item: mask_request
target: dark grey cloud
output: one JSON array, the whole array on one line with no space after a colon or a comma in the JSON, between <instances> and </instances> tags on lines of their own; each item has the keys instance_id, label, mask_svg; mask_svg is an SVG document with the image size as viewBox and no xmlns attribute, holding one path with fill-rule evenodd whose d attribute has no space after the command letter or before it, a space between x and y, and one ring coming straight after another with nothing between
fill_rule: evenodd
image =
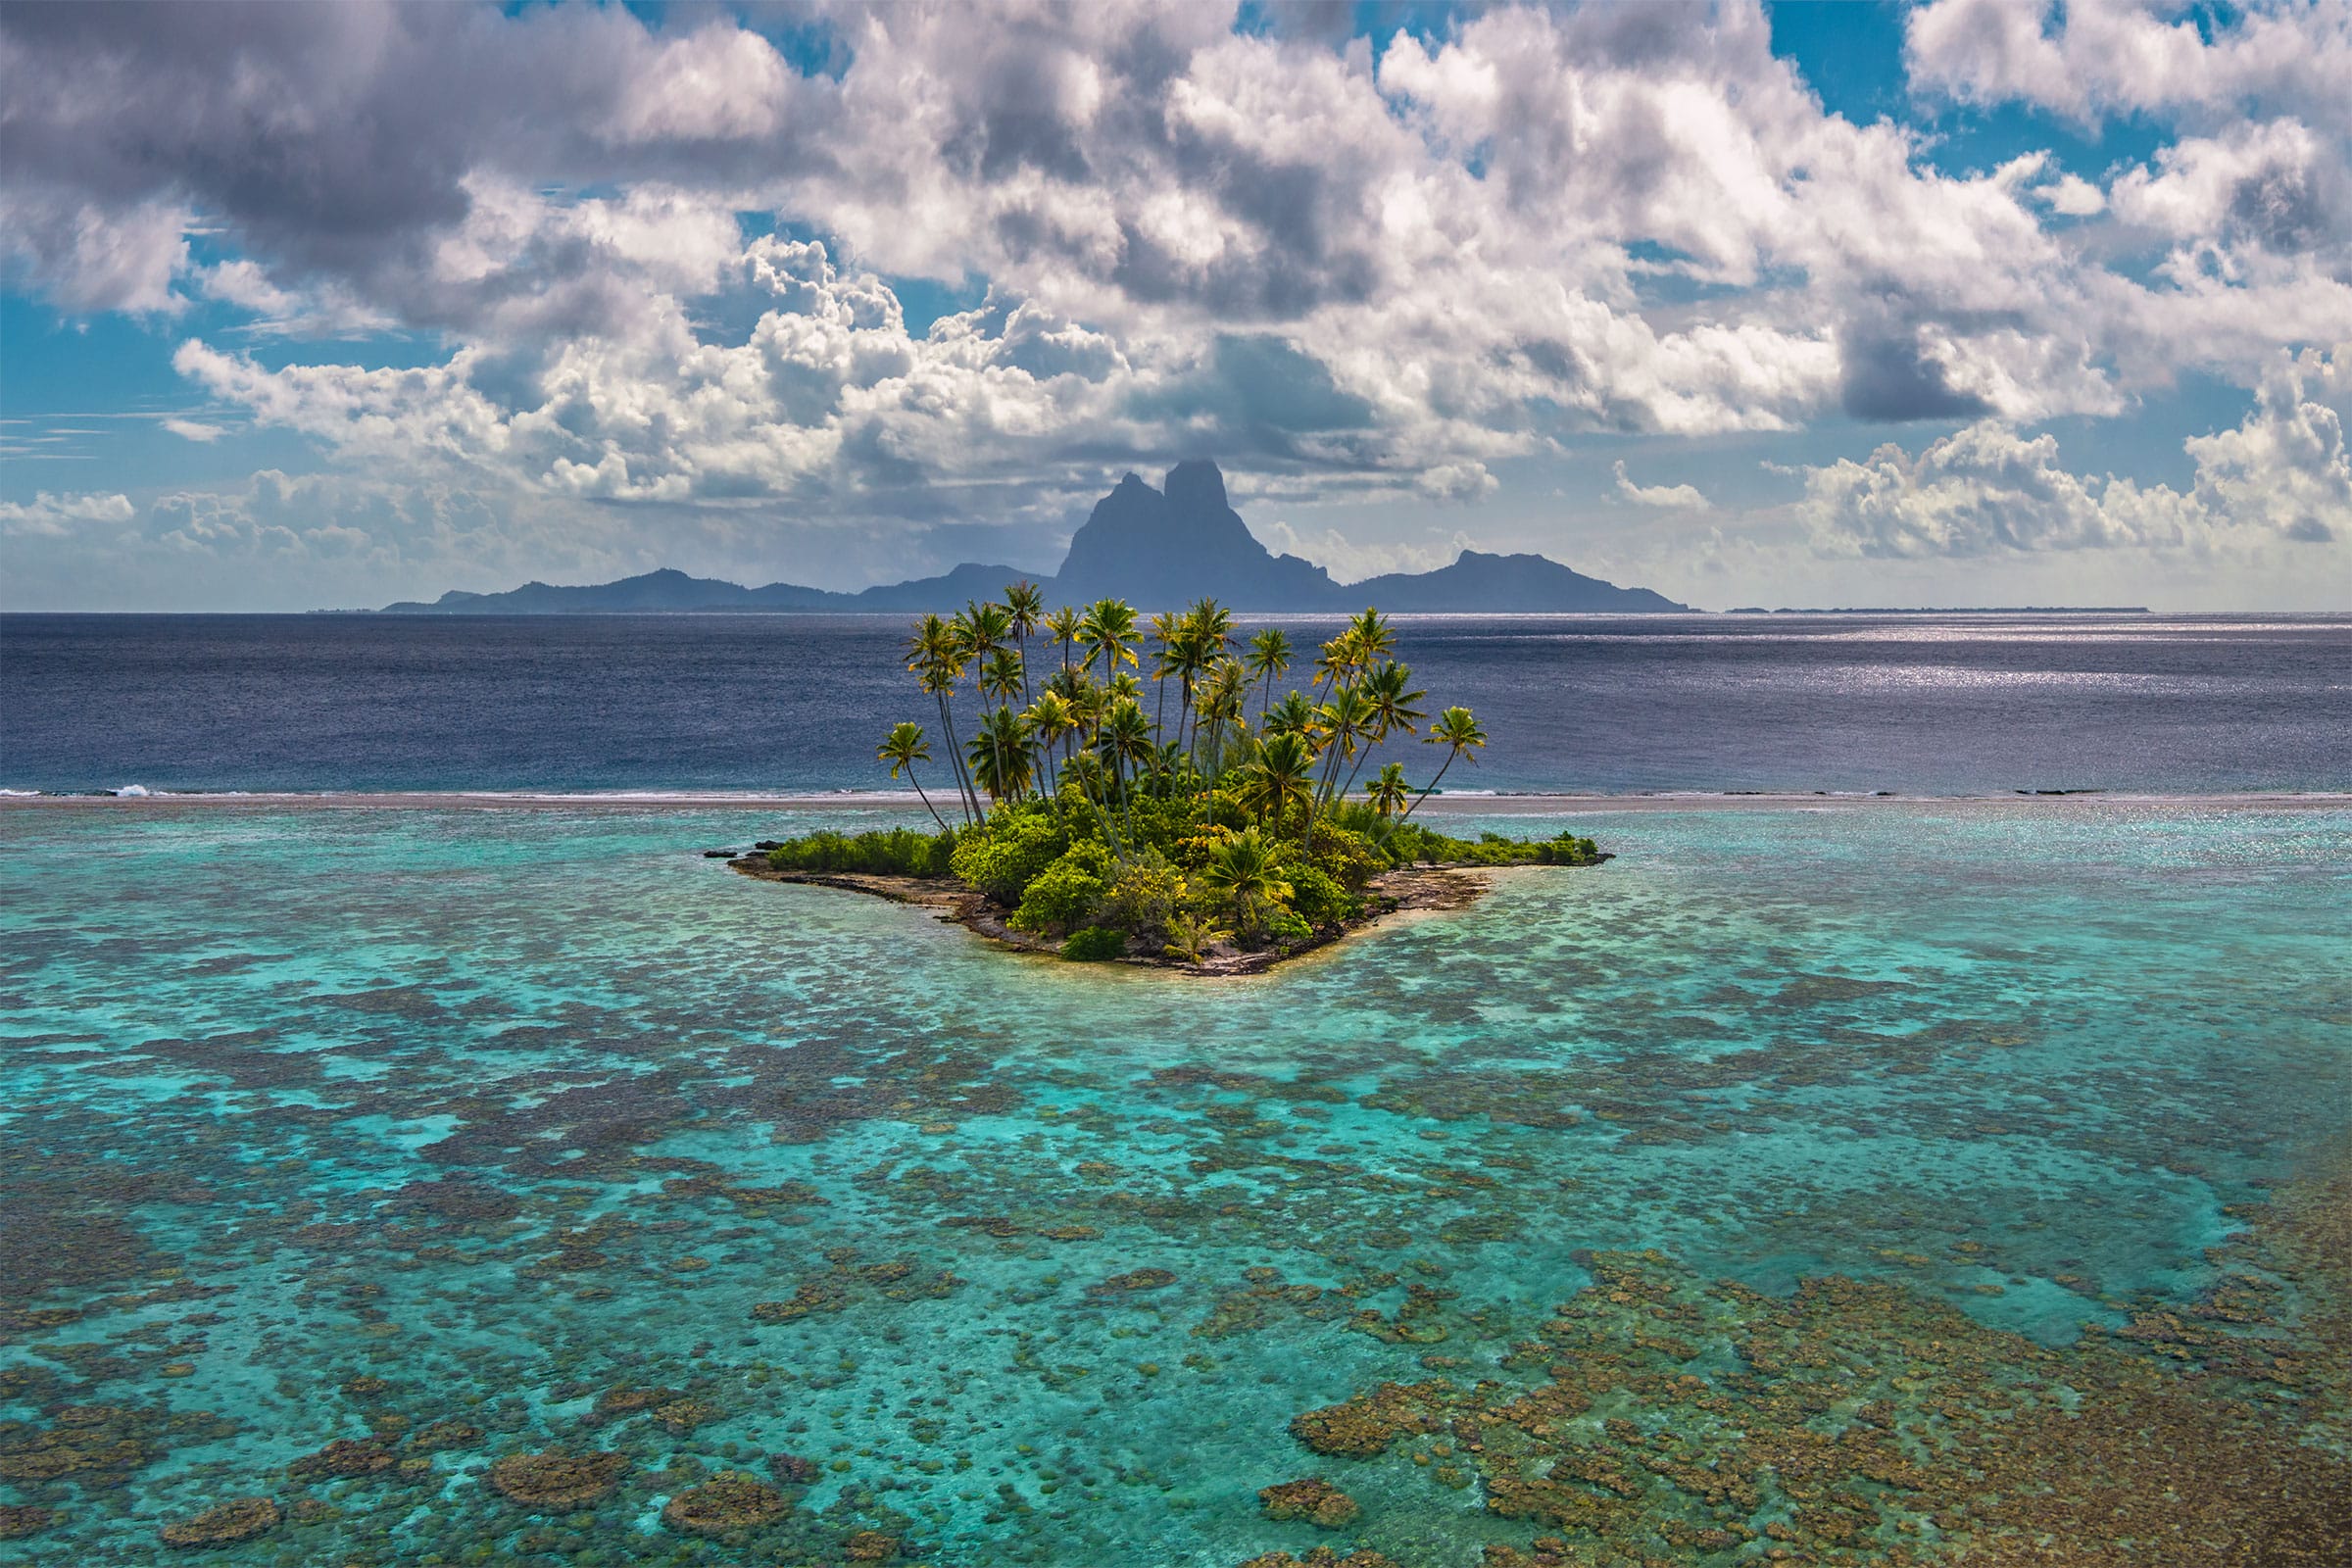
<instances>
[{"instance_id":1,"label":"dark grey cloud","mask_svg":"<svg viewBox=\"0 0 2352 1568\"><path fill-rule=\"evenodd\" d=\"M1973 418L1991 412L1984 398L1952 387L1943 365L1924 351L1922 326L1869 320L1850 326L1840 335L1839 404L1847 416L1870 422L1903 422L1916 420Z\"/></svg>"}]
</instances>

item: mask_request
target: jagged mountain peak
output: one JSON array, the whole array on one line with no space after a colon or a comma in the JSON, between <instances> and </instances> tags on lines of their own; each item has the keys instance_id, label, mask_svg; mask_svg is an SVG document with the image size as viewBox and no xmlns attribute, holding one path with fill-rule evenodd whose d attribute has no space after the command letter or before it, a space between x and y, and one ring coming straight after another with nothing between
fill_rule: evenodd
<instances>
[{"instance_id":1,"label":"jagged mountain peak","mask_svg":"<svg viewBox=\"0 0 2352 1568\"><path fill-rule=\"evenodd\" d=\"M1369 601L1396 612L1670 612L1686 609L1645 589L1620 589L1537 555L1465 551L1451 564L1429 573L1394 573L1342 587L1313 563L1268 551L1231 505L1221 470L1212 460L1192 458L1170 467L1157 490L1132 470L1096 503L1055 576L966 564L944 575L843 595L779 582L753 590L665 567L601 586L557 587L535 582L500 595L452 592L435 604L401 604L392 611L468 613L717 610L883 611L949 609L1028 576L1065 603L1116 597L1152 611L1176 609L1210 597L1241 612L1353 611Z\"/></svg>"}]
</instances>

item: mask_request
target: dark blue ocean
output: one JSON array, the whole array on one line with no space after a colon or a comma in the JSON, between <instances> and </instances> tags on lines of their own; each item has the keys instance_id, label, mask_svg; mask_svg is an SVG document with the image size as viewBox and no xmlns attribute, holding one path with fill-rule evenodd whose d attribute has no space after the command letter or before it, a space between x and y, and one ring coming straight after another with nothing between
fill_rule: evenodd
<instances>
[{"instance_id":1,"label":"dark blue ocean","mask_svg":"<svg viewBox=\"0 0 2352 1568\"><path fill-rule=\"evenodd\" d=\"M1448 791L1877 791L1964 794L2034 788L2197 792L2352 787L2352 616L1696 616L1401 618L1399 651L1436 706L1459 701L1477 710L1493 741L1477 768L1457 767ZM890 721L934 718L898 662L901 616L632 616L416 619L360 615L0 616L0 789L74 792L141 785L153 791L797 791L888 788L872 749ZM1301 645L1329 634L1330 622L1288 623Z\"/></svg>"}]
</instances>

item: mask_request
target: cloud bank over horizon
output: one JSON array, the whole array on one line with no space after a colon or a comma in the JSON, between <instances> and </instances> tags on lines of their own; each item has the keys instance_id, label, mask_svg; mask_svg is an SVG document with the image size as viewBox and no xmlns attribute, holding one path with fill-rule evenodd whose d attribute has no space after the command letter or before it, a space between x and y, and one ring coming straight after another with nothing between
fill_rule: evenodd
<instances>
[{"instance_id":1,"label":"cloud bank over horizon","mask_svg":"<svg viewBox=\"0 0 2352 1568\"><path fill-rule=\"evenodd\" d=\"M2085 598L2342 607L2352 575L2352 2L2256 5L2227 20L2101 0L2051 8L1952 0L1848 14L1856 43L1809 35L1796 13L1723 5L1502 6L1426 18L1406 8L1018 4L672 8L659 23L615 7L14 5L0 13L0 232L9 304L0 530L14 607L284 608L620 574L654 565L848 588L982 558L1050 565L1085 506L1123 470L1214 455L1259 536L1334 566L1441 563L1465 544L1526 549L1702 603Z\"/></svg>"}]
</instances>

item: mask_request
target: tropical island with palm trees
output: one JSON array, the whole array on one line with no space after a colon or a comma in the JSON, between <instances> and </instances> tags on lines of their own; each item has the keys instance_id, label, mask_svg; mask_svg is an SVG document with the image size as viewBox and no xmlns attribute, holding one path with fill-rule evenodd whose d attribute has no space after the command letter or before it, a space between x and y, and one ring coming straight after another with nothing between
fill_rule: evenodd
<instances>
[{"instance_id":1,"label":"tropical island with palm trees","mask_svg":"<svg viewBox=\"0 0 2352 1568\"><path fill-rule=\"evenodd\" d=\"M1047 612L1041 589L1024 581L952 615L925 614L906 642L906 666L934 708L941 749L924 723L900 721L882 738L876 760L914 788L937 830L824 831L767 844L730 864L762 879L841 887L932 906L988 936L1067 958L1166 964L1201 973L1255 972L1399 908L1459 906L1484 889L1469 871L1516 865L1592 865L1609 858L1573 832L1544 841L1449 837L1412 818L1457 761L1475 765L1488 737L1468 708L1444 707L1431 722L1386 615L1367 608L1315 651L1306 687L1274 696L1298 655L1286 632L1272 626L1241 639L1231 612L1208 598L1145 622L1122 599ZM1415 788L1396 760L1365 771L1385 745L1408 738L1443 752L1427 784ZM978 700L968 737L959 730L958 697ZM936 790L922 780L923 765L946 771Z\"/></svg>"}]
</instances>

